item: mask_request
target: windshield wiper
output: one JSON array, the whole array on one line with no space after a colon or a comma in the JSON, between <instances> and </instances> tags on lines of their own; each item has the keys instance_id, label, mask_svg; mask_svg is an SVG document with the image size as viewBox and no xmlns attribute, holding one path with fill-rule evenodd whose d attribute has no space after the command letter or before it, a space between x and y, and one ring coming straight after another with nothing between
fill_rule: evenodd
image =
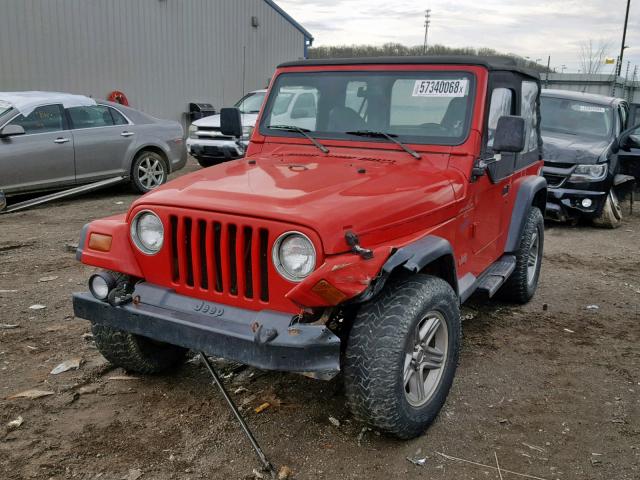
<instances>
[{"instance_id":1,"label":"windshield wiper","mask_svg":"<svg viewBox=\"0 0 640 480\"><path fill-rule=\"evenodd\" d=\"M312 131L311 130L303 128L297 126L287 125L270 125L266 128L277 130L281 130L285 131L296 132L304 136L312 142L314 146L315 146L324 153L327 154L329 153L329 149L328 149L308 133Z\"/></svg>"},{"instance_id":2,"label":"windshield wiper","mask_svg":"<svg viewBox=\"0 0 640 480\"><path fill-rule=\"evenodd\" d=\"M380 131L362 130L355 131L348 131L344 133L351 135L368 137L379 138L385 138L401 147L405 151L415 158L417 159L421 159L421 155L405 145L394 137L397 137L397 135L384 132Z\"/></svg>"}]
</instances>

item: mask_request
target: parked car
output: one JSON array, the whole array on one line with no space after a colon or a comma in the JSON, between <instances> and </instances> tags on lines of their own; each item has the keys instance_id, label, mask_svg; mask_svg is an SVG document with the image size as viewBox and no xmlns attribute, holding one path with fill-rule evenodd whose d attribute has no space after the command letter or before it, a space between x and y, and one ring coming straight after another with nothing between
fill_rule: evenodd
<instances>
[{"instance_id":1,"label":"parked car","mask_svg":"<svg viewBox=\"0 0 640 480\"><path fill-rule=\"evenodd\" d=\"M112 364L140 373L160 372L183 361L187 348L266 369L298 372L325 380L343 371L348 403L358 419L401 439L419 436L438 414L453 382L461 346L460 304L476 293L527 303L536 292L543 255L546 182L542 175L538 75L507 60L472 57L423 57L299 61L279 66L244 158L183 176L136 201L126 214L89 223L83 229L77 255L83 264L105 269L89 277L89 292L73 295L75 317L89 319L97 347ZM308 128L280 123L278 105L293 90L310 94L319 101ZM236 109L222 109L220 132L233 138L242 135L241 113Z\"/></svg>"},{"instance_id":2,"label":"parked car","mask_svg":"<svg viewBox=\"0 0 640 480\"><path fill-rule=\"evenodd\" d=\"M145 193L166 182L168 175L184 166L186 161L183 129L179 123L155 118L131 108L105 101L95 101L89 97L51 92L0 92L0 191L7 195L66 188L118 176L126 176L138 192Z\"/></svg>"},{"instance_id":3,"label":"parked car","mask_svg":"<svg viewBox=\"0 0 640 480\"><path fill-rule=\"evenodd\" d=\"M638 152L633 148L628 152L620 149L620 139L629 122L629 105L622 99L577 92L558 90L543 90L541 102L541 127L544 146L544 165L543 173L549 184L547 214L550 218L562 221L583 217L590 219L597 225L610 228L620 226L622 215L619 199L620 193L631 190L635 179L633 175L634 165L638 159ZM627 135L625 146L632 146Z\"/></svg>"},{"instance_id":4,"label":"parked car","mask_svg":"<svg viewBox=\"0 0 640 480\"><path fill-rule=\"evenodd\" d=\"M243 128L241 136L233 137L223 134L220 129L220 115L213 115L193 122L189 130L189 137L187 141L187 147L189 152L198 162L201 166L206 167L225 161L240 158L244 155L266 94L268 90L258 90L248 94L235 104L241 114ZM310 92L292 90L282 93L278 100L278 105L274 106L274 122L289 124L293 123L304 128L312 128L315 120L316 97Z\"/></svg>"}]
</instances>

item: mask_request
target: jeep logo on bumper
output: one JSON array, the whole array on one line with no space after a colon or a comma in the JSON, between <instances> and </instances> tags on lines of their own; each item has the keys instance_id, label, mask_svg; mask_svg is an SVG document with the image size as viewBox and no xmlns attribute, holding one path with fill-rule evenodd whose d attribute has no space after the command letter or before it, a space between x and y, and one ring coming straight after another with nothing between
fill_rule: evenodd
<instances>
[{"instance_id":1,"label":"jeep logo on bumper","mask_svg":"<svg viewBox=\"0 0 640 480\"><path fill-rule=\"evenodd\" d=\"M224 313L224 309L213 304L207 303L202 301L194 306L193 305L193 310L200 313L207 314L212 316L221 317Z\"/></svg>"}]
</instances>

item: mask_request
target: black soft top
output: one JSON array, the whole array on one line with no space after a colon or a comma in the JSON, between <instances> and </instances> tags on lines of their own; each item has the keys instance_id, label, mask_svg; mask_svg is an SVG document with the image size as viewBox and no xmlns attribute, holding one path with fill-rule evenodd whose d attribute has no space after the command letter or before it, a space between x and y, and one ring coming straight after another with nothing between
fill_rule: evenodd
<instances>
[{"instance_id":1,"label":"black soft top","mask_svg":"<svg viewBox=\"0 0 640 480\"><path fill-rule=\"evenodd\" d=\"M552 97L585 102L605 106L615 106L625 100L624 99L596 94L573 91L552 89L542 89L542 96L547 97Z\"/></svg>"},{"instance_id":2,"label":"black soft top","mask_svg":"<svg viewBox=\"0 0 640 480\"><path fill-rule=\"evenodd\" d=\"M376 65L385 64L396 65L400 64L405 65L418 65L422 64L445 65L464 65L481 66L492 71L510 71L517 72L539 80L539 74L535 71L524 67L518 66L515 60L507 57L489 56L482 57L476 56L461 56L410 56L376 57L342 58L318 59L312 59L288 62L279 65L279 67L320 66L359 65Z\"/></svg>"}]
</instances>

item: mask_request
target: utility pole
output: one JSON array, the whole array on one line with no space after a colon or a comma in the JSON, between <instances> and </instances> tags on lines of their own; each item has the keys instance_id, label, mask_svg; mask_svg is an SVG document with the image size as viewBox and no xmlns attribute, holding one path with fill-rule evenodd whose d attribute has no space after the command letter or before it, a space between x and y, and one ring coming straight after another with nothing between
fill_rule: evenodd
<instances>
[{"instance_id":1,"label":"utility pole","mask_svg":"<svg viewBox=\"0 0 640 480\"><path fill-rule=\"evenodd\" d=\"M425 12L425 24L424 22L425 30L424 45L423 50L423 54L426 55L428 46L428 32L431 21L431 9L427 9Z\"/></svg>"},{"instance_id":2,"label":"utility pole","mask_svg":"<svg viewBox=\"0 0 640 480\"><path fill-rule=\"evenodd\" d=\"M551 60L551 56L549 55L548 57L547 68L545 84L545 88L548 88L549 80L550 66Z\"/></svg>"},{"instance_id":3,"label":"utility pole","mask_svg":"<svg viewBox=\"0 0 640 480\"><path fill-rule=\"evenodd\" d=\"M623 62L624 50L629 47L625 45L626 41L626 38L628 22L630 8L630 4L631 0L627 0L626 12L624 24L623 34L621 47L618 66L616 73L617 77L621 75L622 63Z\"/></svg>"}]
</instances>

